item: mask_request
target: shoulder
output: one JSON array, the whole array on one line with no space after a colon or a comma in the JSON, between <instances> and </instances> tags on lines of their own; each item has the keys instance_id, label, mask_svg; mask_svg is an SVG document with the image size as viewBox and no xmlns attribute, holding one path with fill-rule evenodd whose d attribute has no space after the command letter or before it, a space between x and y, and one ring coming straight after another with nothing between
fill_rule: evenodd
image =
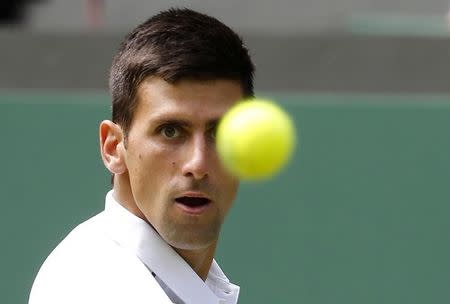
<instances>
[{"instance_id":1,"label":"shoulder","mask_svg":"<svg viewBox=\"0 0 450 304\"><path fill-rule=\"evenodd\" d=\"M55 248L42 265L34 282L30 296L29 304L78 303L88 304L93 303L154 303L171 303L150 272L142 262L132 253L120 246L105 234L102 228L102 213L78 226Z\"/></svg>"}]
</instances>

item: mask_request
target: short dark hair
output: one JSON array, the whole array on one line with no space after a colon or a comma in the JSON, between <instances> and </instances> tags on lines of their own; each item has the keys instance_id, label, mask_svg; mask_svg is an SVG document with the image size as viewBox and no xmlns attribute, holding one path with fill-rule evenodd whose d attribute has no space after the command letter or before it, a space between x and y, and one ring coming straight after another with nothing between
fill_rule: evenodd
<instances>
[{"instance_id":1,"label":"short dark hair","mask_svg":"<svg viewBox=\"0 0 450 304\"><path fill-rule=\"evenodd\" d=\"M241 38L231 29L213 17L187 9L171 9L161 12L138 26L130 33L126 37L113 61L110 73L110 92L112 96L112 120L122 126L126 134L131 125L133 114L136 107L136 90L145 78L152 76L159 77L172 84L184 79L203 80L226 79L238 81L241 85L244 97L250 97L254 95L253 81L254 67L247 48L245 47Z\"/></svg>"}]
</instances>

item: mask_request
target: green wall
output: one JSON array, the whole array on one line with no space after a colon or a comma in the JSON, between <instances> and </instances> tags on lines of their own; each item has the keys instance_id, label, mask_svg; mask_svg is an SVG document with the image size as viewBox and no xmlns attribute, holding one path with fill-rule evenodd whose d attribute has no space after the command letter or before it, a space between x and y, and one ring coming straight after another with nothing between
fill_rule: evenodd
<instances>
[{"instance_id":1,"label":"green wall","mask_svg":"<svg viewBox=\"0 0 450 304\"><path fill-rule=\"evenodd\" d=\"M446 303L450 302L450 186L450 97L428 96L301 95L295 96L272 95L292 113L300 130L300 146L290 166L272 181L255 184L244 183L224 229L217 258L228 275L241 286L241 303L306 303L311 304ZM26 303L31 285L38 268L50 251L77 223L102 210L104 195L109 188L109 175L102 165L98 151L97 126L101 120L109 117L108 96L101 94L11 94L0 94L0 124L3 135L0 147L1 174L0 179L0 232L1 250L0 269L1 303Z\"/></svg>"}]
</instances>

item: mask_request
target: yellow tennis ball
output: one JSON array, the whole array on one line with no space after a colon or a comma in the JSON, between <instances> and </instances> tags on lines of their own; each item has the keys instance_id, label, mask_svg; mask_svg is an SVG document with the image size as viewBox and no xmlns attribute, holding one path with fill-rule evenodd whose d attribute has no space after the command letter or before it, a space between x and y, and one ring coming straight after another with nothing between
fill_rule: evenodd
<instances>
[{"instance_id":1,"label":"yellow tennis ball","mask_svg":"<svg viewBox=\"0 0 450 304\"><path fill-rule=\"evenodd\" d=\"M289 160L294 149L295 143L295 128L292 120L288 114L272 101L259 99L248 99L240 102L233 106L223 117L218 126L216 137L216 147L223 164L233 175L243 180L259 180L266 179L278 173Z\"/></svg>"}]
</instances>

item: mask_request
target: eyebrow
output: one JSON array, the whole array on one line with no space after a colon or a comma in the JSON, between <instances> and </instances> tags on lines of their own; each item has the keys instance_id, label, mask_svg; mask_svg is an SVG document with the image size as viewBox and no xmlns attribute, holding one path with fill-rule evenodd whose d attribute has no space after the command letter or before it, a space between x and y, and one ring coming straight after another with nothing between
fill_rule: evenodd
<instances>
[{"instance_id":1,"label":"eyebrow","mask_svg":"<svg viewBox=\"0 0 450 304\"><path fill-rule=\"evenodd\" d=\"M162 125L166 124L171 125L179 125L184 127L188 127L192 125L189 121L181 119L162 118L154 121L152 124L157 125ZM218 119L213 119L209 120L206 124L207 128L213 128L217 126L220 120L220 118L216 118Z\"/></svg>"},{"instance_id":2,"label":"eyebrow","mask_svg":"<svg viewBox=\"0 0 450 304\"><path fill-rule=\"evenodd\" d=\"M208 121L206 125L207 125L208 128L215 127L217 126L220 120L219 118L217 119L213 119Z\"/></svg>"}]
</instances>

